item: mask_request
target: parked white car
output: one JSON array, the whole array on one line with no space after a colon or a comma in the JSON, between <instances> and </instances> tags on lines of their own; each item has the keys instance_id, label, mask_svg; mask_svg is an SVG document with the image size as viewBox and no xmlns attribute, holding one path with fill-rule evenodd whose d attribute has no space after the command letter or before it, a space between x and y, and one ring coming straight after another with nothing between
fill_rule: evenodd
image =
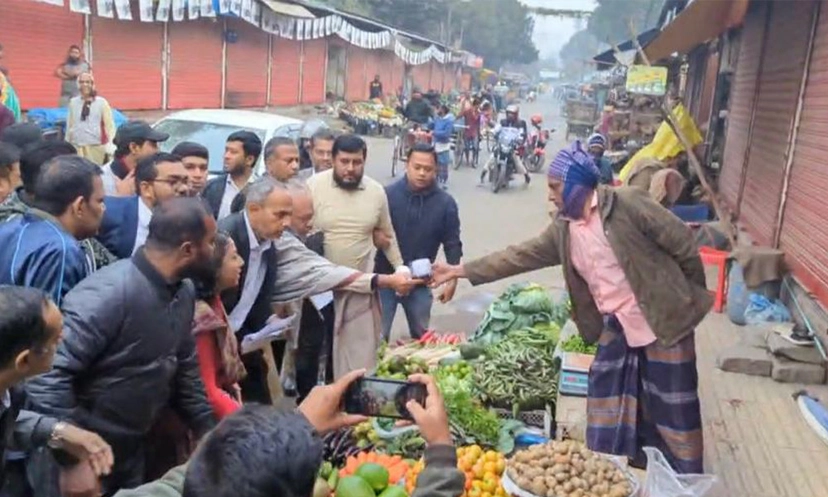
<instances>
[{"instance_id":1,"label":"parked white car","mask_svg":"<svg viewBox=\"0 0 828 497\"><path fill-rule=\"evenodd\" d=\"M223 173L223 158L227 137L235 131L246 130L256 133L262 141L263 145L273 136L287 136L297 140L304 121L271 113L246 110L212 109L193 109L173 113L160 120L152 127L170 135L169 140L160 144L161 150L169 152L178 144L185 141L192 141L207 147L210 157L208 166L210 177ZM264 171L263 156L261 156L254 170L254 174L261 175Z\"/></svg>"}]
</instances>

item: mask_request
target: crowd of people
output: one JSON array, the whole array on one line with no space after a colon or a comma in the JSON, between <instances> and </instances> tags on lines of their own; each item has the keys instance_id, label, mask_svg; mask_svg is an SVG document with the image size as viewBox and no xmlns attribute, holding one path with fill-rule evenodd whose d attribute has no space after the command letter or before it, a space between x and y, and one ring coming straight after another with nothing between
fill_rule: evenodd
<instances>
[{"instance_id":1,"label":"crowd of people","mask_svg":"<svg viewBox=\"0 0 828 497\"><path fill-rule=\"evenodd\" d=\"M421 337L429 327L434 288L441 287L440 302L452 300L459 277L477 284L562 263L577 325L584 337L600 344L589 385L587 442L590 448L640 459L642 445L658 445L681 472L701 472L702 445L692 331L710 307L702 267L690 233L673 215L638 190L609 188L600 135L561 151L550 166L548 187L559 212L552 224L536 239L464 264L458 204L446 190L448 108L438 107L433 144L417 143L408 150L405 176L387 187L365 175L368 146L362 138L319 127L299 141L277 136L264 143L252 131L238 130L226 137L223 174L208 179L209 150L197 142L176 143L169 154L158 150L170 137L140 120L110 127L111 109L95 92L90 67L72 54L55 75L76 85L78 94L66 94L71 117L67 141L46 141L36 124L7 122L0 127L0 402L0 494L4 497L221 495L309 495L321 460L321 433L362 420L339 412L346 387L374 365L382 339L388 340L397 309L402 305L412 338ZM430 377L416 376L429 390L426 405L408 405L428 444L425 472L419 477L417 495L460 496L464 490L441 397ZM432 279L413 278L410 265L424 258L434 265ZM297 412L277 408L285 385L296 392ZM465 103L462 117L480 124L481 99ZM276 339L252 340L276 324L286 328ZM527 128L514 109L500 125ZM406 113L427 112L415 96ZM441 248L447 263L435 262Z\"/></svg>"},{"instance_id":2,"label":"crowd of people","mask_svg":"<svg viewBox=\"0 0 828 497\"><path fill-rule=\"evenodd\" d=\"M274 421L281 415L242 405L272 405L280 400L282 380L290 378L300 406L311 400L314 388L374 367L381 339L388 337L399 305L405 310L412 338L422 336L429 326L433 294L424 281L412 278L408 265L419 258L434 261L441 246L453 265L462 259L458 204L438 186L438 153L424 144L410 149L405 178L387 187L364 175L368 146L360 137L320 127L305 141L276 137L263 144L256 134L242 129L226 137L223 174L207 180L208 149L199 143L177 143L168 154L158 149L170 137L135 119L112 131L113 159L101 166L91 160L97 151L65 141L46 140L35 124L17 123L0 130L0 285L10 296L0 314L14 313L14 293L28 287L37 303L38 318L57 329L11 351L3 365L18 373L3 391L14 392L6 420L10 430L18 430L14 416L28 427L27 439L5 446L4 496L106 495L140 486L188 460L198 441L224 418L258 416ZM280 339L258 342L249 350L244 341L280 319L290 323ZM45 353L42 365L20 369L26 356ZM77 103L82 114L100 116L107 108ZM439 299L446 302L453 297L457 282L450 282ZM68 448L45 444L54 439ZM39 350L53 338L53 348Z\"/></svg>"}]
</instances>

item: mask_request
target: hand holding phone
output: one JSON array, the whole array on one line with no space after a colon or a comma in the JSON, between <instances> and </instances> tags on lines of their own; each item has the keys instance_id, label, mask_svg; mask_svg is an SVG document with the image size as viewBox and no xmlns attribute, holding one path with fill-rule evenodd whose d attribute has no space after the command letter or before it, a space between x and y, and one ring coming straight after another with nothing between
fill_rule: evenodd
<instances>
[{"instance_id":1,"label":"hand holding phone","mask_svg":"<svg viewBox=\"0 0 828 497\"><path fill-rule=\"evenodd\" d=\"M347 389L344 399L344 409L346 413L375 417L383 417L410 420L414 420L409 410L409 405L412 401L421 406L425 406L428 394L426 386L420 383L385 379L373 377L366 377L354 381Z\"/></svg>"}]
</instances>

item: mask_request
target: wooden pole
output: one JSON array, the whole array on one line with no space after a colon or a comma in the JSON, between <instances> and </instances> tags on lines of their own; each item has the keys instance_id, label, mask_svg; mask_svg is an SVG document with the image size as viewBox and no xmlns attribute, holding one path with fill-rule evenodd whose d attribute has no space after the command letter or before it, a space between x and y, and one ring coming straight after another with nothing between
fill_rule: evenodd
<instances>
[{"instance_id":1,"label":"wooden pole","mask_svg":"<svg viewBox=\"0 0 828 497\"><path fill-rule=\"evenodd\" d=\"M710 185L708 181L702 165L695 153L691 143L679 126L674 115L667 102L667 99L662 99L661 104L661 111L666 121L683 146L687 154L688 160L699 179L703 190L709 198L718 219L726 222L724 210L722 208L717 195ZM633 24L630 22L630 30L632 34L632 40L637 51L643 62L648 66L653 66L640 44L636 35ZM732 247L735 247L736 240L731 228L731 223L727 222L723 227L730 242Z\"/></svg>"}]
</instances>

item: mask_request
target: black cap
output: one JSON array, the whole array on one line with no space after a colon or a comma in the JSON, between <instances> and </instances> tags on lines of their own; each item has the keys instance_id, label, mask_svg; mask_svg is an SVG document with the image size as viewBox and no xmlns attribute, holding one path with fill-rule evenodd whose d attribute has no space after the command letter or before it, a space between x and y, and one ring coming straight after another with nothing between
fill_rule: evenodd
<instances>
[{"instance_id":1,"label":"black cap","mask_svg":"<svg viewBox=\"0 0 828 497\"><path fill-rule=\"evenodd\" d=\"M22 150L35 143L39 142L44 138L40 127L36 124L27 122L13 124L4 129L0 135L0 141L15 145L18 149Z\"/></svg>"},{"instance_id":2,"label":"black cap","mask_svg":"<svg viewBox=\"0 0 828 497\"><path fill-rule=\"evenodd\" d=\"M125 123L118 128L113 141L116 146L127 145L130 143L146 141L163 142L169 138L169 134L154 130L147 122L138 120L132 120Z\"/></svg>"}]
</instances>

